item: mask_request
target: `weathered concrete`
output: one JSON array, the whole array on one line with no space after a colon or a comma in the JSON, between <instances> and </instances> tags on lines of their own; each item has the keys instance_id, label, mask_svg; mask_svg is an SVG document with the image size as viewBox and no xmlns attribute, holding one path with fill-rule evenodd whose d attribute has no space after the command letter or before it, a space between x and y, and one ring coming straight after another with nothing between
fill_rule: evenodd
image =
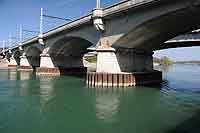
<instances>
[{"instance_id":1,"label":"weathered concrete","mask_svg":"<svg viewBox=\"0 0 200 133\"><path fill-rule=\"evenodd\" d=\"M142 50L136 49L118 48L116 54L115 53L115 49L110 47L109 42L102 39L96 51L97 51L97 68L96 73L88 73L87 76L87 85L90 87L129 87L142 84L146 84L161 83L162 79L162 73L157 71L153 71L153 52L150 51L150 52Z\"/></svg>"},{"instance_id":2,"label":"weathered concrete","mask_svg":"<svg viewBox=\"0 0 200 133\"><path fill-rule=\"evenodd\" d=\"M63 71L76 68L83 70L82 59L83 55L87 52L87 48L93 45L97 45L98 58L97 61L97 74L103 72L109 75L113 73L121 74L124 72L127 73L138 73L143 75L143 73L154 73L152 62L152 51L155 50L160 49L162 44L166 41L176 36L190 31L195 29L200 28L200 17L198 17L200 10L200 4L199 0L177 0L173 1L167 0L142 0L140 1L126 0L107 8L95 11L91 14L87 15L47 32L42 35L44 45L41 46L38 42L39 36L26 41L20 45L27 55L28 61L32 67L35 63L31 63L31 58L38 61L37 66L41 67L37 69L40 73L45 72L56 73L62 69ZM16 53L15 60L19 59L20 52L18 45L10 50L11 52ZM98 47L102 40L105 40L109 43L104 47ZM118 77L121 81L123 75ZM111 81L111 76L107 79ZM122 86L120 81L118 86ZM40 53L43 53L40 58ZM189 18L191 19L184 19Z\"/></svg>"},{"instance_id":3,"label":"weathered concrete","mask_svg":"<svg viewBox=\"0 0 200 133\"><path fill-rule=\"evenodd\" d=\"M8 68L8 64L10 62L6 59L0 59L0 69L7 69Z\"/></svg>"},{"instance_id":4,"label":"weathered concrete","mask_svg":"<svg viewBox=\"0 0 200 133\"><path fill-rule=\"evenodd\" d=\"M115 54L115 50L112 48L109 48L105 49L97 49L97 54L98 52L97 59L97 68L96 72L113 73L119 73L121 72L118 61L117 62L117 58Z\"/></svg>"},{"instance_id":5,"label":"weathered concrete","mask_svg":"<svg viewBox=\"0 0 200 133\"><path fill-rule=\"evenodd\" d=\"M42 68L55 68L55 64L54 66L52 59L49 54L41 54L40 57L41 55L40 66Z\"/></svg>"},{"instance_id":6,"label":"weathered concrete","mask_svg":"<svg viewBox=\"0 0 200 133\"><path fill-rule=\"evenodd\" d=\"M107 8L103 9L103 18L105 29L104 33L104 37L109 41L110 45L116 48L121 47L129 48L150 49L156 49L162 44L166 41L180 34L185 33L199 27L200 19L198 16L197 18L200 9L198 0L178 0L174 1L160 0L144 0L138 1L126 0L121 2ZM45 41L45 48L49 48L57 42L58 42L64 38L71 37L81 38L90 42L94 45L97 44L101 37L101 36L93 26L93 14L89 14L78 19L56 28L50 31L43 34L43 38ZM38 36L22 43L21 47L25 48L31 45L38 45ZM13 51L19 48L17 46L11 49ZM82 43L78 44L81 48ZM187 20L184 18L191 18Z\"/></svg>"},{"instance_id":7,"label":"weathered concrete","mask_svg":"<svg viewBox=\"0 0 200 133\"><path fill-rule=\"evenodd\" d=\"M11 57L9 62L8 65L9 68L17 68L18 66L18 65L14 57Z\"/></svg>"},{"instance_id":8,"label":"weathered concrete","mask_svg":"<svg viewBox=\"0 0 200 133\"><path fill-rule=\"evenodd\" d=\"M41 67L37 68L36 73L39 75L64 75L69 74L86 73L88 69L83 66L83 62L81 57L72 57L66 56L68 57L63 56L51 57L50 55L46 54L41 54L41 61L40 66Z\"/></svg>"},{"instance_id":9,"label":"weathered concrete","mask_svg":"<svg viewBox=\"0 0 200 133\"><path fill-rule=\"evenodd\" d=\"M33 69L26 56L25 55L21 55L23 56L20 56L20 65L18 70L23 71L23 70L26 71L32 71Z\"/></svg>"},{"instance_id":10,"label":"weathered concrete","mask_svg":"<svg viewBox=\"0 0 200 133\"><path fill-rule=\"evenodd\" d=\"M52 68L48 68L40 67L36 69L36 74L39 75L49 75L53 76L66 75L79 75L77 76L81 75L85 75L87 72L87 68L84 67L80 68L81 67L77 68L63 68L59 67L58 69L58 67Z\"/></svg>"},{"instance_id":11,"label":"weathered concrete","mask_svg":"<svg viewBox=\"0 0 200 133\"><path fill-rule=\"evenodd\" d=\"M41 67L37 68L36 73L38 75L42 75L46 74L53 75L60 75L59 69L55 67L55 65L53 63L52 59L49 54L44 53L40 55L41 57L40 62L40 66Z\"/></svg>"},{"instance_id":12,"label":"weathered concrete","mask_svg":"<svg viewBox=\"0 0 200 133\"><path fill-rule=\"evenodd\" d=\"M90 87L100 87L98 88L106 87L110 88L111 87L117 88L130 87L137 85L146 85L161 84L162 82L162 72L156 71L151 71L153 72L149 72L127 73L120 73L116 74L110 73L95 73L93 72L87 73L86 82L87 86Z\"/></svg>"},{"instance_id":13,"label":"weathered concrete","mask_svg":"<svg viewBox=\"0 0 200 133\"><path fill-rule=\"evenodd\" d=\"M139 50L141 49L135 49L119 48L118 50L117 48L116 54L119 65L122 72L149 72L153 71L153 52L149 51Z\"/></svg>"}]
</instances>

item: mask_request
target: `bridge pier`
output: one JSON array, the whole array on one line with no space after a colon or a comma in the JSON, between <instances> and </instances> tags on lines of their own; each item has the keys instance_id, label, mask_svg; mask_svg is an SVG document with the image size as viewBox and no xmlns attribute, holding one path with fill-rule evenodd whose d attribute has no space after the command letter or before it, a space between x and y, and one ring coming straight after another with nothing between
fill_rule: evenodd
<instances>
[{"instance_id":1,"label":"bridge pier","mask_svg":"<svg viewBox=\"0 0 200 133\"><path fill-rule=\"evenodd\" d=\"M44 53L46 54L41 54L40 57L41 57L40 62L40 67L36 69L36 74L39 75L60 75L59 69L55 67L55 65L53 63L52 59L49 54Z\"/></svg>"},{"instance_id":2,"label":"bridge pier","mask_svg":"<svg viewBox=\"0 0 200 133\"><path fill-rule=\"evenodd\" d=\"M18 64L13 55L12 55L9 60L8 64L8 68L17 68L18 66Z\"/></svg>"},{"instance_id":3,"label":"bridge pier","mask_svg":"<svg viewBox=\"0 0 200 133\"><path fill-rule=\"evenodd\" d=\"M133 49L120 48L115 51L115 49L110 47L107 43L106 45L101 45L100 48L97 48L97 69L95 73L87 73L87 76L86 81L88 86L91 87L129 87L137 85L139 85L160 84L162 81L162 73L153 69L153 52L148 52L143 50Z\"/></svg>"},{"instance_id":4,"label":"bridge pier","mask_svg":"<svg viewBox=\"0 0 200 133\"><path fill-rule=\"evenodd\" d=\"M40 67L36 69L36 74L39 75L59 75L76 74L81 74L86 73L87 69L88 68L82 67L81 63L82 64L83 64L81 59L79 58L67 56L67 57L64 56L52 57L48 54L41 54Z\"/></svg>"},{"instance_id":5,"label":"bridge pier","mask_svg":"<svg viewBox=\"0 0 200 133\"><path fill-rule=\"evenodd\" d=\"M20 65L18 70L23 71L33 71L33 69L30 63L29 64L29 60L28 60L26 55L22 55L21 57L20 55Z\"/></svg>"}]
</instances>

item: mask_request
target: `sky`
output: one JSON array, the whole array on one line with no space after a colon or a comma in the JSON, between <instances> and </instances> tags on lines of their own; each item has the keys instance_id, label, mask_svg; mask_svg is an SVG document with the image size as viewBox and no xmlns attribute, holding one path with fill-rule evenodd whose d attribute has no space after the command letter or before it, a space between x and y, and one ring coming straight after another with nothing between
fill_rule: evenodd
<instances>
[{"instance_id":1,"label":"sky","mask_svg":"<svg viewBox=\"0 0 200 133\"><path fill-rule=\"evenodd\" d=\"M19 38L19 28L21 24L23 28L23 29L30 30L38 31L39 29L40 7L44 8L44 13L50 15L59 17L72 19L75 17L82 16L80 15L88 14L95 6L95 0L0 0L0 42L2 42L2 40L8 40L10 33L12 37ZM200 60L200 47L189 47L191 48L166 49L168 50L155 51L155 52L154 56L158 57L167 56L173 59L174 60ZM45 18L44 21L44 27L45 31L56 26L57 25L64 23L64 21L60 20L51 19ZM106 6L121 0L102 0L102 5ZM33 36L35 34L31 33L23 32L23 37L26 38ZM0 43L0 46L2 46L2 43ZM13 42L15 41L14 39Z\"/></svg>"}]
</instances>

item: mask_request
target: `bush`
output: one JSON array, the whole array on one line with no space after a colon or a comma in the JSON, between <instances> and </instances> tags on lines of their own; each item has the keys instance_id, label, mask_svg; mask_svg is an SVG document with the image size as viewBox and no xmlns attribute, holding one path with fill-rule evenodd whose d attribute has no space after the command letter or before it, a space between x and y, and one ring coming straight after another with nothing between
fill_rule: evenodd
<instances>
[{"instance_id":1,"label":"bush","mask_svg":"<svg viewBox=\"0 0 200 133\"><path fill-rule=\"evenodd\" d=\"M159 59L160 58L154 58L154 62L159 64L162 65L170 65L174 62L168 57L165 56Z\"/></svg>"},{"instance_id":2,"label":"bush","mask_svg":"<svg viewBox=\"0 0 200 133\"><path fill-rule=\"evenodd\" d=\"M91 63L96 63L97 61L97 56L87 56L89 57L84 57L86 61L90 62Z\"/></svg>"}]
</instances>

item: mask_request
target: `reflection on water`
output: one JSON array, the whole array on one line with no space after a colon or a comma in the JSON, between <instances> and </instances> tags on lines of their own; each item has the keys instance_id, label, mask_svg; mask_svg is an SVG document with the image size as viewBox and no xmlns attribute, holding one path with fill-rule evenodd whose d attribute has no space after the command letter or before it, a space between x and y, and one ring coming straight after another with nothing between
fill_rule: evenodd
<instances>
[{"instance_id":1,"label":"reflection on water","mask_svg":"<svg viewBox=\"0 0 200 133\"><path fill-rule=\"evenodd\" d=\"M109 121L113 122L114 121L119 110L120 99L120 95L116 92L106 92L102 91L98 92L98 90L95 94L96 100L96 115L98 119L103 120L109 122Z\"/></svg>"},{"instance_id":2,"label":"reflection on water","mask_svg":"<svg viewBox=\"0 0 200 133\"><path fill-rule=\"evenodd\" d=\"M18 75L17 70L13 69L14 70L10 69L8 72L8 79L11 80L18 80Z\"/></svg>"},{"instance_id":3,"label":"reflection on water","mask_svg":"<svg viewBox=\"0 0 200 133\"><path fill-rule=\"evenodd\" d=\"M46 104L47 106L50 101L51 103L51 99L55 98L54 97L54 85L53 87L54 83L53 85L54 81L54 78L52 77L40 77L39 80L39 86L40 84L39 92L40 90L39 94L40 96L41 110L45 110Z\"/></svg>"},{"instance_id":4,"label":"reflection on water","mask_svg":"<svg viewBox=\"0 0 200 133\"><path fill-rule=\"evenodd\" d=\"M84 79L80 78L67 76L59 77L39 77L29 72L19 72L12 70L8 71L4 70L0 71L0 132L5 133L37 133L73 132L72 133L82 132L109 133L122 133L126 132L141 133L176 133L189 132L193 133L200 132L199 125L200 119L200 97L200 87L199 89L200 79L200 67L196 65L174 65L168 68L156 68L163 71L164 71L164 81L160 90L152 87L138 87L126 89L123 88L119 89L92 89L86 88Z\"/></svg>"},{"instance_id":5,"label":"reflection on water","mask_svg":"<svg viewBox=\"0 0 200 133\"><path fill-rule=\"evenodd\" d=\"M19 79L22 80L28 80L32 78L32 72L22 71L17 73L19 73ZM15 74L16 74L16 73L15 72Z\"/></svg>"}]
</instances>

